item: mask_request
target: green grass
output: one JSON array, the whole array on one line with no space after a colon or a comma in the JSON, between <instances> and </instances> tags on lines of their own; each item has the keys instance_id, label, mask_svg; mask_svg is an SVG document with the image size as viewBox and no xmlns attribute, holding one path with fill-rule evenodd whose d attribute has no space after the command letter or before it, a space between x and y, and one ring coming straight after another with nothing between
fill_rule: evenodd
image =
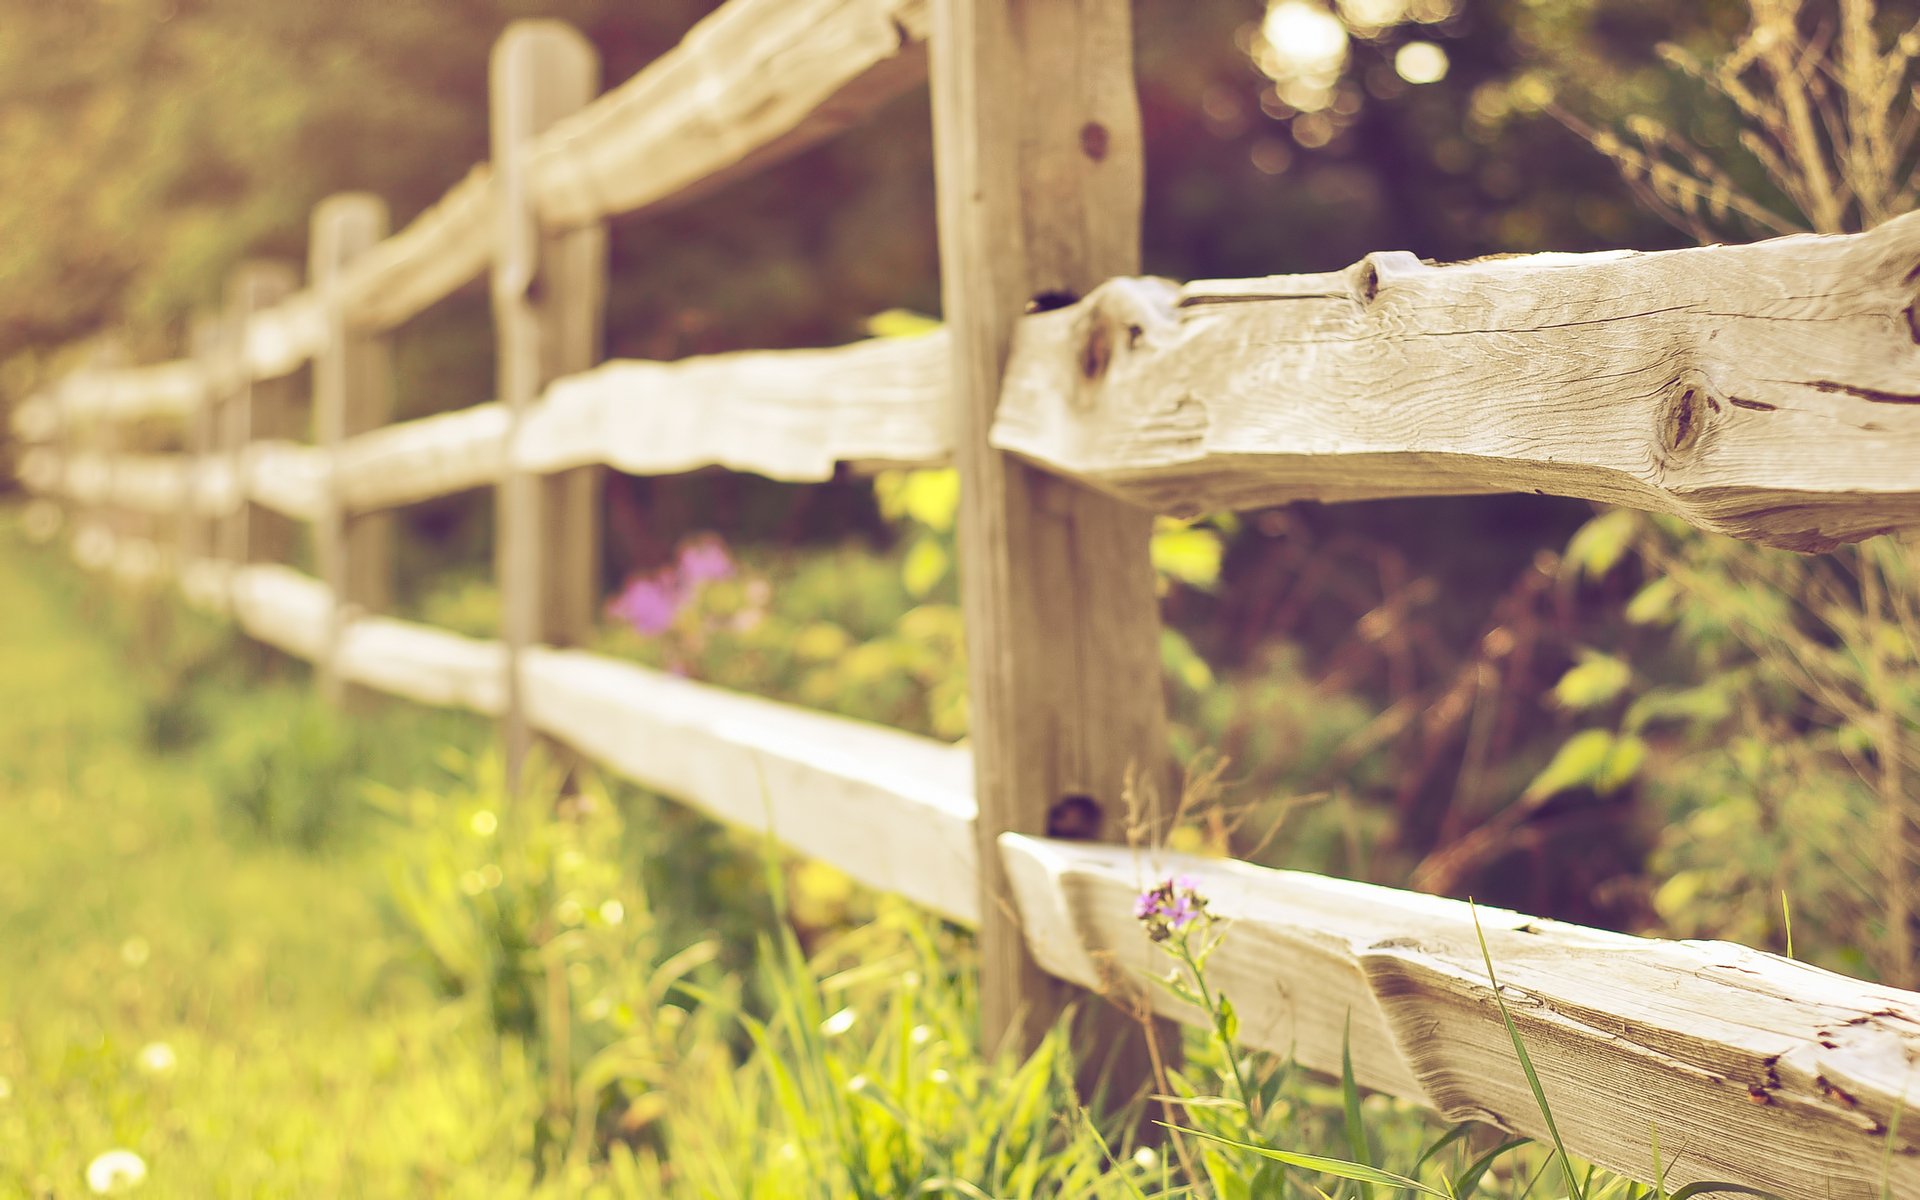
<instances>
[{"instance_id":1,"label":"green grass","mask_svg":"<svg viewBox=\"0 0 1920 1200\"><path fill-rule=\"evenodd\" d=\"M98 634L110 615L8 538L0 543L0 941L0 1196L86 1195L86 1164L110 1148L132 1149L149 1165L143 1196L499 1195L524 1190L530 1171L524 1133L533 1079L498 1042L455 1018L431 993L385 968L390 954L364 851L317 858L258 841L235 841L192 757L145 750L143 703L123 650ZM170 1072L142 1070L142 1051L162 1043L173 1052Z\"/></svg>"}]
</instances>

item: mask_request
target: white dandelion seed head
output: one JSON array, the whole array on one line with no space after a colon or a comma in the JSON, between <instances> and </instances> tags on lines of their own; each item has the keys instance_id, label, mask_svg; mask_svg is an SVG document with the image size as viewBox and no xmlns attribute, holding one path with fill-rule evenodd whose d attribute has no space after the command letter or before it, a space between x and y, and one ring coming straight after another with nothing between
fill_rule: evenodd
<instances>
[{"instance_id":1,"label":"white dandelion seed head","mask_svg":"<svg viewBox=\"0 0 1920 1200\"><path fill-rule=\"evenodd\" d=\"M129 1150L116 1148L103 1153L91 1161L86 1169L86 1179L89 1190L98 1195L117 1195L126 1193L141 1185L147 1177L147 1166L139 1155Z\"/></svg>"},{"instance_id":2,"label":"white dandelion seed head","mask_svg":"<svg viewBox=\"0 0 1920 1200\"><path fill-rule=\"evenodd\" d=\"M140 1070L149 1075L162 1076L172 1073L177 1065L177 1055L167 1042L157 1041L146 1044L137 1054L136 1062Z\"/></svg>"}]
</instances>

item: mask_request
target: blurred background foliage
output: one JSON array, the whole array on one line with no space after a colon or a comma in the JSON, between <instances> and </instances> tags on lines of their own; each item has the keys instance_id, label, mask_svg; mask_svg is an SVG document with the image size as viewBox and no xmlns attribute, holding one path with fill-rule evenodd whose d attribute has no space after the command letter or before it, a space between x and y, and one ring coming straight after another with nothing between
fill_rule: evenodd
<instances>
[{"instance_id":1,"label":"blurred background foliage","mask_svg":"<svg viewBox=\"0 0 1920 1200\"><path fill-rule=\"evenodd\" d=\"M1183 757L1226 756L1226 800L1178 835L1197 847L1485 898L1577 920L1784 943L1779 892L1796 905L1807 954L1912 984L1913 819L1902 796L1916 772L1911 576L1895 547L1803 561L1551 498L1488 497L1279 509L1187 525L1164 523L1155 543L1169 629L1163 646ZM1858 228L1910 202L1911 162L1901 147L1869 164L1842 134L1864 128L1852 87L1909 110L1909 60L1847 58L1862 43L1902 48L1911 4L1615 0L1191 0L1138 5L1140 89L1148 147L1147 269L1183 278L1333 269L1386 247L1441 260L1545 249L1656 248L1804 226ZM242 257L303 258L310 206L340 189L377 191L404 222L485 154L486 51L509 19L539 15L573 21L599 46L614 84L669 47L713 5L706 0L287 4L242 0L106 0L82 4L7 4L0 79L0 403L14 403L88 337L113 332L137 361L172 356ZM951 559L951 476L928 472L800 489L704 473L607 483L607 577L623 589L672 569L691 536L721 531L741 569L681 595L665 628L609 618L603 645L671 669L952 738L966 731ZM608 353L653 358L911 332L938 305L928 115L914 95L863 127L690 208L613 225ZM480 633L492 630L488 499L476 493L410 509L400 591L406 611ZM487 398L493 362L486 298L476 285L398 333L399 409L408 417ZM1810 155L1765 151L1794 86L1826 121ZM236 744L232 770L256 783L258 820L307 830ZM1812 159L1835 162L1821 194Z\"/></svg>"}]
</instances>

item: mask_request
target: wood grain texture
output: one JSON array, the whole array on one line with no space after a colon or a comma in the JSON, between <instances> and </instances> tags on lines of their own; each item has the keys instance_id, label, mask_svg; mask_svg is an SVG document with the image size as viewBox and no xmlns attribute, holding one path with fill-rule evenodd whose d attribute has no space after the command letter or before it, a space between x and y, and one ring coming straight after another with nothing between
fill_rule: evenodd
<instances>
[{"instance_id":1,"label":"wood grain texture","mask_svg":"<svg viewBox=\"0 0 1920 1200\"><path fill-rule=\"evenodd\" d=\"M952 438L962 482L958 544L981 840L981 995L985 1043L1034 1047L1072 995L1031 960L993 841L1002 830L1043 834L1057 806L1090 802L1112 832L1124 825L1123 784L1137 770L1150 792L1166 781L1167 744L1159 659L1158 607L1149 557L1150 515L1074 483L1040 473L988 445L1014 325L1031 297L1065 291L1080 294L1107 277L1137 269L1143 166L1128 0L936 0L932 35L932 85L943 300L953 362ZM1122 1096L1146 1081L1146 1054L1138 1025L1119 1011L1090 1012L1089 1043L1113 1049L1114 1086Z\"/></svg>"},{"instance_id":2,"label":"wood grain texture","mask_svg":"<svg viewBox=\"0 0 1920 1200\"><path fill-rule=\"evenodd\" d=\"M692 358L668 363L617 361L554 382L523 419L511 455L521 469L543 472L588 463L604 463L629 474L666 474L715 465L797 483L832 479L836 463L858 461L935 465L947 457L943 413L949 389L945 334L922 337L872 340L828 349L745 352Z\"/></svg>"},{"instance_id":3,"label":"wood grain texture","mask_svg":"<svg viewBox=\"0 0 1920 1200\"><path fill-rule=\"evenodd\" d=\"M523 669L530 715L537 728L627 778L680 799L736 827L770 834L788 847L830 863L867 885L904 896L952 919L972 925L978 916L971 770L967 751L913 735L732 692L604 657L540 647L529 650Z\"/></svg>"},{"instance_id":4,"label":"wood grain texture","mask_svg":"<svg viewBox=\"0 0 1920 1200\"><path fill-rule=\"evenodd\" d=\"M1751 245L1648 253L1522 256L1436 268L1403 254L1373 254L1346 272L1174 285L1157 279L1113 280L1074 306L1023 321L993 444L1155 510L1182 513L1310 500L1519 491L1569 495L1674 514L1705 528L1793 550L1816 550L1920 521L1920 213L1860 235L1783 238Z\"/></svg>"},{"instance_id":5,"label":"wood grain texture","mask_svg":"<svg viewBox=\"0 0 1920 1200\"><path fill-rule=\"evenodd\" d=\"M544 223L564 228L616 214L638 213L691 199L722 183L763 168L865 118L891 99L924 81L928 0L730 0L693 27L679 44L583 112L556 127L536 146L531 165L533 194Z\"/></svg>"},{"instance_id":6,"label":"wood grain texture","mask_svg":"<svg viewBox=\"0 0 1920 1200\"><path fill-rule=\"evenodd\" d=\"M1501 988L1571 1153L1641 1180L1651 1180L1650 1132L1657 1126L1670 1188L1705 1179L1747 1183L1791 1197L1876 1198L1892 1113L1920 1096L1920 995L1864 983L1732 944L1646 940L1482 908L1480 916ZM1009 836L1001 844L1034 954L1048 969L1085 986L1117 985L1188 1024L1205 1018L1142 977L1172 965L1131 915L1137 893L1171 874L1186 874L1228 925L1209 966L1209 982L1235 1004L1242 1042L1337 1076L1349 1017L1354 1070L1361 1085L1411 1100L1455 1120L1480 1120L1538 1139L1547 1134L1493 997L1468 905L1457 901L1229 861ZM1892 1161L1893 1196L1920 1197L1920 1131L1903 1119Z\"/></svg>"}]
</instances>

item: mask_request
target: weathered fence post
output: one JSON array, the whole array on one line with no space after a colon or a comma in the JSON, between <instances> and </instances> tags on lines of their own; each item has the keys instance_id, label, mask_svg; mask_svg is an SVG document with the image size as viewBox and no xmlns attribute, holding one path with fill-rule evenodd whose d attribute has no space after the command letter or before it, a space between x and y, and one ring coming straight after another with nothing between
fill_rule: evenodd
<instances>
[{"instance_id":1,"label":"weathered fence post","mask_svg":"<svg viewBox=\"0 0 1920 1200\"><path fill-rule=\"evenodd\" d=\"M1024 465L987 445L1014 324L1027 305L1077 297L1108 277L1136 272L1143 177L1140 120L1133 84L1129 0L936 0L932 39L932 88L944 309L953 347L955 447L962 480L959 545L976 768L982 892L980 932L982 1009L986 1041L1030 1049L1057 1017L1072 991L1043 972L1028 955L997 844L1000 832L1061 833L1094 814L1106 838L1123 830L1122 785L1131 769L1152 789L1165 785L1167 750L1149 514ZM1097 1005L1095 1057L1113 1063L1112 1084L1127 1090L1147 1078L1139 1028L1127 1014Z\"/></svg>"},{"instance_id":2,"label":"weathered fence post","mask_svg":"<svg viewBox=\"0 0 1920 1200\"><path fill-rule=\"evenodd\" d=\"M238 567L254 562L284 562L290 551L294 534L289 519L251 501L247 480L247 448L258 439L288 436L297 427L299 414L292 398L292 383L287 380L255 380L247 355L248 326L252 317L295 292L298 276L292 267L281 262L253 261L241 264L230 278L227 296L228 320L223 361L228 373L223 416L219 423L221 448L227 453L240 495L234 516L228 521L222 555Z\"/></svg>"},{"instance_id":3,"label":"weathered fence post","mask_svg":"<svg viewBox=\"0 0 1920 1200\"><path fill-rule=\"evenodd\" d=\"M216 394L213 356L217 353L218 319L202 313L193 319L188 336L187 359L199 368L203 384L200 397L185 417L181 434L181 449L185 466L186 485L183 491L179 542L180 578L184 580L195 564L211 556L209 544L211 524L204 510L206 484L205 469L213 442L211 434Z\"/></svg>"},{"instance_id":4,"label":"weathered fence post","mask_svg":"<svg viewBox=\"0 0 1920 1200\"><path fill-rule=\"evenodd\" d=\"M599 57L585 37L560 21L532 20L513 23L494 48L491 66L492 169L497 222L492 288L497 344L497 391L515 426L548 381L593 366L599 357L604 292L605 233L598 223L561 232L543 231L529 191L528 154L534 137L592 100L599 87ZM564 645L580 641L591 626L598 592L598 468L581 468L542 480L509 461L497 493L497 574L508 663L508 701L503 730L509 777L517 780L531 740L520 675L523 651L540 642Z\"/></svg>"},{"instance_id":5,"label":"weathered fence post","mask_svg":"<svg viewBox=\"0 0 1920 1200\"><path fill-rule=\"evenodd\" d=\"M345 438L381 426L390 419L392 406L390 363L386 336L352 329L342 306L336 285L352 262L387 236L390 216L383 200L366 192L331 196L315 208L311 222L309 280L324 306L327 333L313 361L314 437L331 462ZM318 566L333 599L326 645L318 664L322 695L331 703L339 705L349 697L336 663L341 634L355 611L378 612L389 606L392 577L392 517L385 513L350 514L343 505L337 478L329 472L324 510L316 528Z\"/></svg>"}]
</instances>

